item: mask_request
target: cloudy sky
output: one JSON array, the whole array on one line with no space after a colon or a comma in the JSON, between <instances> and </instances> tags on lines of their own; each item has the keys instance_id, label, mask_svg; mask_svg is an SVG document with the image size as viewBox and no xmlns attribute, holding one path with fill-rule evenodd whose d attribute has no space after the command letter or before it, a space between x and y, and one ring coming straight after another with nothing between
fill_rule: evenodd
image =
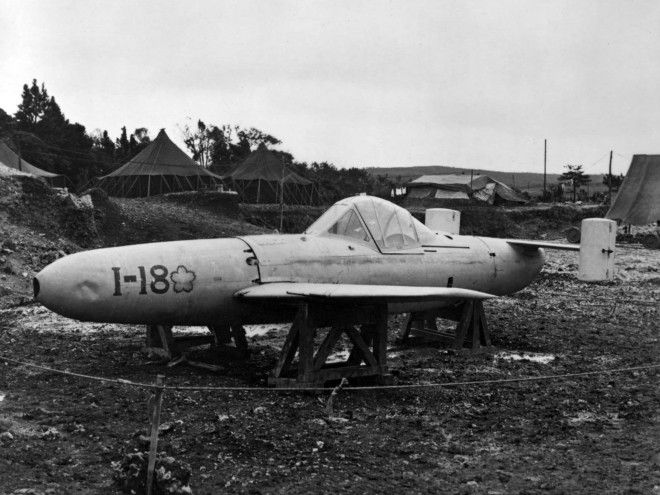
<instances>
[{"instance_id":1,"label":"cloudy sky","mask_svg":"<svg viewBox=\"0 0 660 495\"><path fill-rule=\"evenodd\" d=\"M625 173L632 153L660 153L660 3L656 0L484 1L309 1L61 1L0 0L0 108L15 113L23 84L37 77L57 100L68 118L91 129L106 129L116 138L122 125L149 128L153 137L161 126L180 144L180 127L189 119L257 127L282 139L284 148L301 161L329 161L341 166L444 165L508 171L542 171L544 137L549 141L549 172L560 172L565 163L583 163L590 173L606 171L608 150L614 149L614 171Z\"/></svg>"}]
</instances>

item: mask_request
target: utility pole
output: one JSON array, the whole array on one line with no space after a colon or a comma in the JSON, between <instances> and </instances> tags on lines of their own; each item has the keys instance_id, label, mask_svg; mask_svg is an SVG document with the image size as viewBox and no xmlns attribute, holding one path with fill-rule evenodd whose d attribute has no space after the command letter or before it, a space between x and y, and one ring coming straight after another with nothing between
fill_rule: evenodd
<instances>
[{"instance_id":1,"label":"utility pole","mask_svg":"<svg viewBox=\"0 0 660 495\"><path fill-rule=\"evenodd\" d=\"M544 162L543 183L543 200L545 201L547 196L546 185L547 179L546 181L547 169L547 139L544 139Z\"/></svg>"},{"instance_id":2,"label":"utility pole","mask_svg":"<svg viewBox=\"0 0 660 495\"><path fill-rule=\"evenodd\" d=\"M284 204L284 177L285 169L284 158L283 154L281 160L282 166L281 185L280 192L281 190L280 203L281 210L280 213L280 234L283 233L283 226Z\"/></svg>"},{"instance_id":3,"label":"utility pole","mask_svg":"<svg viewBox=\"0 0 660 495\"><path fill-rule=\"evenodd\" d=\"M608 183L609 199L609 203L611 207L612 203L612 160L613 150L610 151L609 162L609 168Z\"/></svg>"}]
</instances>

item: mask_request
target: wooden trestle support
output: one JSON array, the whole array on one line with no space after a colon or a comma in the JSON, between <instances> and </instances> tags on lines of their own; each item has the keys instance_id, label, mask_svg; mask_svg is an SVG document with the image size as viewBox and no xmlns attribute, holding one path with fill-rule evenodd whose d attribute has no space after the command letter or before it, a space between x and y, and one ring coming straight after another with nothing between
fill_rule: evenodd
<instances>
[{"instance_id":1,"label":"wooden trestle support","mask_svg":"<svg viewBox=\"0 0 660 495\"><path fill-rule=\"evenodd\" d=\"M387 373L386 353L387 335L387 306L383 304L370 306L350 307L342 309L309 303L303 303L299 307L282 349L276 365L268 378L268 386L301 388L310 387L322 387L327 382L344 378L367 377L374 378L380 383L388 383L392 376ZM353 346L346 361L337 363L326 362L342 335L346 335ZM321 328L330 327L315 352L315 337ZM297 352L299 360L293 363ZM357 325L362 326L358 332Z\"/></svg>"},{"instance_id":2,"label":"wooden trestle support","mask_svg":"<svg viewBox=\"0 0 660 495\"><path fill-rule=\"evenodd\" d=\"M212 335L174 337L172 331L172 325L148 325L146 335L146 351L150 354L155 355L168 360L174 359L180 356L189 348L207 344L220 346L229 344L233 338L238 353L242 355L247 355L248 349L245 331L243 327L239 324L223 324L208 327Z\"/></svg>"},{"instance_id":3,"label":"wooden trestle support","mask_svg":"<svg viewBox=\"0 0 660 495\"><path fill-rule=\"evenodd\" d=\"M468 300L463 303L453 339L453 348L457 350L468 348L476 352L483 347L491 347L491 340L482 300ZM409 338L411 331L420 333L426 336L440 338L444 336L437 328L436 317L453 319L451 312L441 310L419 313L411 313L399 341L405 342Z\"/></svg>"}]
</instances>

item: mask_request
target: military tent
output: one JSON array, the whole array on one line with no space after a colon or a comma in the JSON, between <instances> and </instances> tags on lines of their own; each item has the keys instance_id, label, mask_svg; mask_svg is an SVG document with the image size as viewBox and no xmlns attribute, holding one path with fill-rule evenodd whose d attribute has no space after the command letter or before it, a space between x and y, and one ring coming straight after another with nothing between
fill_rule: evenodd
<instances>
[{"instance_id":1,"label":"military tent","mask_svg":"<svg viewBox=\"0 0 660 495\"><path fill-rule=\"evenodd\" d=\"M271 151L263 143L242 162L223 178L231 183L232 187L238 192L241 202L250 203L278 203L282 200L287 204L312 204L316 191L314 184L291 170Z\"/></svg>"},{"instance_id":2,"label":"military tent","mask_svg":"<svg viewBox=\"0 0 660 495\"><path fill-rule=\"evenodd\" d=\"M473 199L491 204L518 203L526 203L526 199L519 193L505 184L485 175L445 174L447 175L427 175L419 177L406 185L408 198L419 199L454 200L468 200Z\"/></svg>"},{"instance_id":3,"label":"military tent","mask_svg":"<svg viewBox=\"0 0 660 495\"><path fill-rule=\"evenodd\" d=\"M606 215L606 218L617 220L626 224L639 225L644 225L660 221L660 155L634 155L630 166L613 204Z\"/></svg>"},{"instance_id":4,"label":"military tent","mask_svg":"<svg viewBox=\"0 0 660 495\"><path fill-rule=\"evenodd\" d=\"M0 163L6 166L34 176L41 177L52 186L57 187L65 187L67 178L64 175L48 172L33 165L21 158L4 142L0 140Z\"/></svg>"},{"instance_id":5,"label":"military tent","mask_svg":"<svg viewBox=\"0 0 660 495\"><path fill-rule=\"evenodd\" d=\"M109 174L99 178L96 185L105 190L110 196L135 197L142 197L174 192L187 191L214 188L222 184L221 177L208 171L199 165L170 140L162 128L158 135L151 143L128 162Z\"/></svg>"}]
</instances>

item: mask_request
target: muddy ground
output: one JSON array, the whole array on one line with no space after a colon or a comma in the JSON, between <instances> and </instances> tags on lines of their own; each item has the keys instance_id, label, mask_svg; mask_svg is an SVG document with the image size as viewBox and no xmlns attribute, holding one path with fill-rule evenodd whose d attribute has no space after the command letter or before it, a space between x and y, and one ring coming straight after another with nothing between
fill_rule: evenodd
<instances>
[{"instance_id":1,"label":"muddy ground","mask_svg":"<svg viewBox=\"0 0 660 495\"><path fill-rule=\"evenodd\" d=\"M166 392L163 403L161 449L192 467L191 487L194 493L660 493L660 398L657 369L537 382L365 392L343 389L335 399L331 416L326 409L327 394L267 392ZM438 383L570 373L652 364L659 362L660 253L628 244L617 252L618 276L614 282L589 284L576 281L577 254L550 251L545 270L534 284L516 295L486 302L494 347L490 352L475 354L450 352L445 343L416 341L413 345L400 346L394 341L403 319L390 319L389 361L397 384ZM148 391L119 384L104 384L9 364L0 364L0 493L114 493L113 466L125 453L145 448ZM223 368L215 373L184 365L168 368L143 356L144 331L141 327L82 323L62 318L37 305L28 303L0 312L0 355L81 373L152 383L158 373L165 374L168 385L259 386L273 365L284 338L285 328L251 329L251 356L247 363L227 356L222 360L201 349L193 357L214 361Z\"/></svg>"}]
</instances>

